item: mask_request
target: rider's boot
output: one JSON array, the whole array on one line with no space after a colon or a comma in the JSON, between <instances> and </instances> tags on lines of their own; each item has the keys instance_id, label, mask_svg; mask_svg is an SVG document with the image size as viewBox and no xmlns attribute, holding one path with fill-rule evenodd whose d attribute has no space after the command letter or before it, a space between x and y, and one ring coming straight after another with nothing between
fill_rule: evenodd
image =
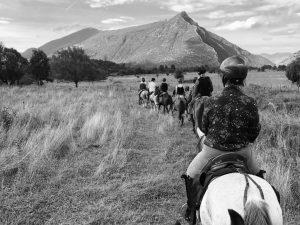
<instances>
[{"instance_id":1,"label":"rider's boot","mask_svg":"<svg viewBox=\"0 0 300 225\"><path fill-rule=\"evenodd\" d=\"M187 199L187 206L184 213L184 219L191 225L197 224L196 223L196 210L198 210L200 206L199 199L199 194L201 187L199 183L192 178L185 174L180 177L185 180Z\"/></svg>"},{"instance_id":2,"label":"rider's boot","mask_svg":"<svg viewBox=\"0 0 300 225\"><path fill-rule=\"evenodd\" d=\"M272 185L270 186L272 187L274 192L275 192L278 202L280 203L280 195L277 189ZM266 173L266 171L262 170L261 170L256 174L255 175L257 176L263 179L264 179L264 173Z\"/></svg>"}]
</instances>

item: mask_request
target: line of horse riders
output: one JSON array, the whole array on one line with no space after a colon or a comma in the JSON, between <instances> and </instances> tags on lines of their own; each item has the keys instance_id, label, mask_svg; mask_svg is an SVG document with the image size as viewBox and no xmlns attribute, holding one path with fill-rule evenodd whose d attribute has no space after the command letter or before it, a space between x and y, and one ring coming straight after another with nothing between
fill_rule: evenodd
<instances>
[{"instance_id":1,"label":"line of horse riders","mask_svg":"<svg viewBox=\"0 0 300 225\"><path fill-rule=\"evenodd\" d=\"M242 225L240 224L279 225L283 223L279 192L263 178L265 171L260 169L253 153L253 149L251 145L257 138L261 128L256 101L244 93L243 88L248 71L245 61L241 56L233 56L224 60L220 65L221 77L224 88L220 95L212 96L213 86L209 77L205 75L205 67L200 67L198 71L198 78L194 80L194 85L191 91L183 89L182 80L179 80L173 95L177 95L174 105L180 110L182 104L189 113L195 130L200 142L199 152L189 165L186 172L182 177L185 181L187 202L182 209L184 219L192 225L200 221L202 225L215 224ZM159 90L154 83L155 79L153 77L148 86L149 92L147 94L147 87L143 79L140 85L139 99L146 100L152 98L155 104L164 104L171 96L167 95L168 86L164 79ZM190 93L186 99L185 96L186 91ZM177 220L176 225L181 223ZM189 107L186 106L189 101Z\"/></svg>"},{"instance_id":2,"label":"line of horse riders","mask_svg":"<svg viewBox=\"0 0 300 225\"><path fill-rule=\"evenodd\" d=\"M182 79L178 79L178 83L175 88L173 92L172 96L168 94L168 85L166 82L166 78L164 78L160 86L155 85L155 78L152 78L147 87L145 80L143 77L139 87L139 95L138 93L139 100L139 104L143 104L145 108L150 100L152 107L158 110L160 109L160 106L163 106L164 114L166 110L169 113L170 110L174 111L178 111L178 117L179 121L183 126L184 119L183 115L185 112L190 115L190 119L193 123L193 128L195 124L192 111L195 101L199 98L205 96L211 96L213 89L212 80L205 74L207 69L203 66L198 68L198 76L193 79L194 84L190 90L189 86L184 87ZM172 97L175 97L174 101Z\"/></svg>"}]
</instances>

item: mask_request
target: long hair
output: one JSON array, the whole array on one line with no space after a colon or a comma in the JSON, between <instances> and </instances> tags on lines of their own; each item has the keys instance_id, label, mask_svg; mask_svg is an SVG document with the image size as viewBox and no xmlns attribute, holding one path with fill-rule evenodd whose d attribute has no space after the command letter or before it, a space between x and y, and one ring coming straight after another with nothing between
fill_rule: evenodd
<instances>
[{"instance_id":1,"label":"long hair","mask_svg":"<svg viewBox=\"0 0 300 225\"><path fill-rule=\"evenodd\" d=\"M268 206L264 200L256 199L252 199L248 201L245 206L245 215L244 219L245 221L245 225L271 225L271 221L268 212Z\"/></svg>"}]
</instances>

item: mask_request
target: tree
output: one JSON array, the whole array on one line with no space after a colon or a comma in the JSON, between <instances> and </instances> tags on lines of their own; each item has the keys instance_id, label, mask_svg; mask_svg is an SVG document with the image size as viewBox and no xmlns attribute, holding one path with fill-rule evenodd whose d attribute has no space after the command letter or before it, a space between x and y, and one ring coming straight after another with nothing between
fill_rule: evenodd
<instances>
[{"instance_id":1,"label":"tree","mask_svg":"<svg viewBox=\"0 0 300 225\"><path fill-rule=\"evenodd\" d=\"M173 64L172 63L170 70L171 73L174 73L176 69L175 65Z\"/></svg>"},{"instance_id":2,"label":"tree","mask_svg":"<svg viewBox=\"0 0 300 225\"><path fill-rule=\"evenodd\" d=\"M287 66L286 71L286 76L291 82L296 84L298 86L298 90L300 86L300 58L298 58L292 62Z\"/></svg>"},{"instance_id":3,"label":"tree","mask_svg":"<svg viewBox=\"0 0 300 225\"><path fill-rule=\"evenodd\" d=\"M159 72L164 73L165 72L165 68L164 65L160 65L159 68Z\"/></svg>"},{"instance_id":4,"label":"tree","mask_svg":"<svg viewBox=\"0 0 300 225\"><path fill-rule=\"evenodd\" d=\"M260 71L265 72L266 69L271 70L272 68L272 66L270 65L263 65L260 69Z\"/></svg>"},{"instance_id":5,"label":"tree","mask_svg":"<svg viewBox=\"0 0 300 225\"><path fill-rule=\"evenodd\" d=\"M7 48L2 45L1 44L0 51L0 62L1 66L0 77L1 81L7 84L13 85L23 77L28 67L28 61L24 58L21 55L18 51L12 48Z\"/></svg>"},{"instance_id":6,"label":"tree","mask_svg":"<svg viewBox=\"0 0 300 225\"><path fill-rule=\"evenodd\" d=\"M78 87L78 83L85 80L90 81L106 79L106 74L100 73L95 62L94 62L87 56L82 48L74 47L69 47L66 49L61 50L52 56L50 65L55 77L59 79L68 80L74 82L76 87Z\"/></svg>"},{"instance_id":7,"label":"tree","mask_svg":"<svg viewBox=\"0 0 300 225\"><path fill-rule=\"evenodd\" d=\"M279 71L285 71L287 67L286 65L279 65L277 69Z\"/></svg>"},{"instance_id":8,"label":"tree","mask_svg":"<svg viewBox=\"0 0 300 225\"><path fill-rule=\"evenodd\" d=\"M183 79L184 78L184 74L182 70L178 69L177 69L174 74L174 77L177 79L181 79L179 78Z\"/></svg>"},{"instance_id":9,"label":"tree","mask_svg":"<svg viewBox=\"0 0 300 225\"><path fill-rule=\"evenodd\" d=\"M39 86L40 85L42 84L42 80L47 80L49 76L50 72L50 67L49 60L47 56L42 50L36 49L35 49L30 59L30 67L29 65L30 71L36 81L38 81Z\"/></svg>"},{"instance_id":10,"label":"tree","mask_svg":"<svg viewBox=\"0 0 300 225\"><path fill-rule=\"evenodd\" d=\"M4 47L2 43L0 41L0 80L2 80L2 76L3 76L2 74L4 70Z\"/></svg>"}]
</instances>

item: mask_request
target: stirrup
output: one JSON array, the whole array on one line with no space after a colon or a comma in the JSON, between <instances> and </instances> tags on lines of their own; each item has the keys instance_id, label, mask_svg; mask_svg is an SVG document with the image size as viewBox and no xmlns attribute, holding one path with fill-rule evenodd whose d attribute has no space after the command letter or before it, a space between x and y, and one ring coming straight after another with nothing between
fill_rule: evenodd
<instances>
[{"instance_id":1,"label":"stirrup","mask_svg":"<svg viewBox=\"0 0 300 225\"><path fill-rule=\"evenodd\" d=\"M180 215L183 216L181 217L185 219L186 215L186 213L188 206L186 202L185 204L181 206L180 211Z\"/></svg>"},{"instance_id":2,"label":"stirrup","mask_svg":"<svg viewBox=\"0 0 300 225\"><path fill-rule=\"evenodd\" d=\"M196 210L194 210L194 212L189 208L187 203L186 203L181 207L180 212L180 213L182 217L186 221L191 225L195 225L196 223Z\"/></svg>"}]
</instances>

